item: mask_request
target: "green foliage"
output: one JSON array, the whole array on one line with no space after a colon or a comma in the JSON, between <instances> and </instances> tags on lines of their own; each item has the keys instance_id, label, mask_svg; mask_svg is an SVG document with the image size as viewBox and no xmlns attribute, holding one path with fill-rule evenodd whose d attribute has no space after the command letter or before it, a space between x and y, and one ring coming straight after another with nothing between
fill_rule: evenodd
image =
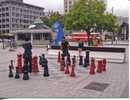
<instances>
[{"instance_id":1,"label":"green foliage","mask_svg":"<svg viewBox=\"0 0 130 100\"><path fill-rule=\"evenodd\" d=\"M65 14L64 21L64 25L65 29L70 30L79 30L84 29L84 30L88 28L89 27L96 27L96 28L98 31L104 29L104 30L113 31L115 26L116 21L116 17L111 14L105 14L106 7L104 3L104 2L97 0L78 0L74 5L70 11L69 13Z\"/></svg>"},{"instance_id":2,"label":"green foliage","mask_svg":"<svg viewBox=\"0 0 130 100\"><path fill-rule=\"evenodd\" d=\"M56 22L54 21L61 20L62 22L62 16L57 12L50 12L52 13L48 16L45 16L41 18L44 23L50 27Z\"/></svg>"}]
</instances>

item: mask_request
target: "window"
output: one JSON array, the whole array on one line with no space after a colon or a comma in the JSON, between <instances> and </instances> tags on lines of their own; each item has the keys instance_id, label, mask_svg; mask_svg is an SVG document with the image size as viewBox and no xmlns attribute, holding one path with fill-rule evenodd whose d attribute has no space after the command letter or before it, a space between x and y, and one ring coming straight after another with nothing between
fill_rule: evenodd
<instances>
[{"instance_id":1,"label":"window","mask_svg":"<svg viewBox=\"0 0 130 100\"><path fill-rule=\"evenodd\" d=\"M9 13L6 13L6 16L9 16Z\"/></svg>"},{"instance_id":2,"label":"window","mask_svg":"<svg viewBox=\"0 0 130 100\"><path fill-rule=\"evenodd\" d=\"M6 7L6 11L10 10L8 9L10 8Z\"/></svg>"},{"instance_id":3,"label":"window","mask_svg":"<svg viewBox=\"0 0 130 100\"><path fill-rule=\"evenodd\" d=\"M26 35L31 41L31 34L28 33L26 34L19 33L18 36L18 40L25 40Z\"/></svg>"},{"instance_id":4,"label":"window","mask_svg":"<svg viewBox=\"0 0 130 100\"><path fill-rule=\"evenodd\" d=\"M34 40L41 40L42 38L42 34L38 33L36 34L34 34L33 37Z\"/></svg>"}]
</instances>

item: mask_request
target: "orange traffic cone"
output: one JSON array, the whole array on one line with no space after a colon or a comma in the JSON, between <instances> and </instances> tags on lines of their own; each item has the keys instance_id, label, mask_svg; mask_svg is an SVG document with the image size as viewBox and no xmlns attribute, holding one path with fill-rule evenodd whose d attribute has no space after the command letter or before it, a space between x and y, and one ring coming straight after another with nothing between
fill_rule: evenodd
<instances>
[{"instance_id":1,"label":"orange traffic cone","mask_svg":"<svg viewBox=\"0 0 130 100\"><path fill-rule=\"evenodd\" d=\"M22 60L22 54L18 54L17 57L17 66L19 70L19 73L23 73Z\"/></svg>"},{"instance_id":2,"label":"orange traffic cone","mask_svg":"<svg viewBox=\"0 0 130 100\"><path fill-rule=\"evenodd\" d=\"M60 63L61 58L61 54L59 50L58 55L58 57L57 62Z\"/></svg>"},{"instance_id":3,"label":"orange traffic cone","mask_svg":"<svg viewBox=\"0 0 130 100\"><path fill-rule=\"evenodd\" d=\"M89 74L92 75L96 74L95 73L95 67L96 69L95 64L95 59L93 57L91 60L90 70Z\"/></svg>"},{"instance_id":4,"label":"orange traffic cone","mask_svg":"<svg viewBox=\"0 0 130 100\"><path fill-rule=\"evenodd\" d=\"M38 65L38 59L36 55L34 58L33 56L32 63L32 72L36 73L39 72Z\"/></svg>"},{"instance_id":5,"label":"orange traffic cone","mask_svg":"<svg viewBox=\"0 0 130 100\"><path fill-rule=\"evenodd\" d=\"M72 59L72 64L71 68L70 77L75 77L76 76L75 71L75 65L76 61L76 57L75 55Z\"/></svg>"},{"instance_id":6,"label":"orange traffic cone","mask_svg":"<svg viewBox=\"0 0 130 100\"><path fill-rule=\"evenodd\" d=\"M99 60L98 62L97 71L98 73L102 73L102 60Z\"/></svg>"},{"instance_id":7,"label":"orange traffic cone","mask_svg":"<svg viewBox=\"0 0 130 100\"><path fill-rule=\"evenodd\" d=\"M102 70L105 71L106 71L106 63L107 63L106 59L103 59L102 64Z\"/></svg>"}]
</instances>

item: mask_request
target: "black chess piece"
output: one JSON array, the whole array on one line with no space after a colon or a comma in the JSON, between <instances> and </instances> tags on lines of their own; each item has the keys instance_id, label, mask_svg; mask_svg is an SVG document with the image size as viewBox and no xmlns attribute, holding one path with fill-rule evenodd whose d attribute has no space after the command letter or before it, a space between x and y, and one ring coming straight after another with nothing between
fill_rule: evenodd
<instances>
[{"instance_id":1,"label":"black chess piece","mask_svg":"<svg viewBox=\"0 0 130 100\"><path fill-rule=\"evenodd\" d=\"M83 65L83 56L80 56L79 59L79 65Z\"/></svg>"},{"instance_id":2,"label":"black chess piece","mask_svg":"<svg viewBox=\"0 0 130 100\"><path fill-rule=\"evenodd\" d=\"M48 60L46 59L44 54L43 53L41 58L42 58L41 62L42 66L44 69L43 77L44 76L45 77L49 77L48 62Z\"/></svg>"},{"instance_id":3,"label":"black chess piece","mask_svg":"<svg viewBox=\"0 0 130 100\"><path fill-rule=\"evenodd\" d=\"M9 73L8 77L11 78L13 77L13 73L12 68L13 67L9 66Z\"/></svg>"},{"instance_id":4,"label":"black chess piece","mask_svg":"<svg viewBox=\"0 0 130 100\"><path fill-rule=\"evenodd\" d=\"M86 65L83 67L87 66L86 67L90 65L89 58L89 54L90 56L89 52L90 53L87 49L86 54L85 61Z\"/></svg>"},{"instance_id":5,"label":"black chess piece","mask_svg":"<svg viewBox=\"0 0 130 100\"><path fill-rule=\"evenodd\" d=\"M15 79L19 79L20 78L19 71L18 67L16 67L16 70Z\"/></svg>"},{"instance_id":6,"label":"black chess piece","mask_svg":"<svg viewBox=\"0 0 130 100\"><path fill-rule=\"evenodd\" d=\"M23 80L29 80L28 70L27 72L26 70L24 71Z\"/></svg>"},{"instance_id":7,"label":"black chess piece","mask_svg":"<svg viewBox=\"0 0 130 100\"><path fill-rule=\"evenodd\" d=\"M28 67L28 60L27 62L26 58L25 56L24 62L25 66L24 64L24 69L23 80L29 80Z\"/></svg>"}]
</instances>

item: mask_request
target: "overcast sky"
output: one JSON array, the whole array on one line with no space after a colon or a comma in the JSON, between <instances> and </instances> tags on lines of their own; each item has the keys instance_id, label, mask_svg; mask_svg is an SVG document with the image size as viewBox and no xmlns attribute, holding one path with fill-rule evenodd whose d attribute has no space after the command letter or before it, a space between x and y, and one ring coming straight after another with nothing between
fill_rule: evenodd
<instances>
[{"instance_id":1,"label":"overcast sky","mask_svg":"<svg viewBox=\"0 0 130 100\"><path fill-rule=\"evenodd\" d=\"M45 11L51 10L56 11L61 11L59 12L63 13L63 0L24 0L24 2L31 4L40 6L45 8ZM108 10L109 12L112 7L114 8L114 14L119 15L128 16L128 12L129 10L128 11L130 2L129 0L107 0L108 4Z\"/></svg>"}]
</instances>

